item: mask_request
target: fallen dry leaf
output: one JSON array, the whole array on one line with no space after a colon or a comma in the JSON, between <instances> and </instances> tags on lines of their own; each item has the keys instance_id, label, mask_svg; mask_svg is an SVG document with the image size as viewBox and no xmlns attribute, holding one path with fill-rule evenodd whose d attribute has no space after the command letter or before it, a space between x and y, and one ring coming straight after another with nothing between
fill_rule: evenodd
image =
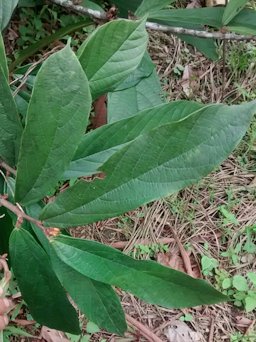
<instances>
[{"instance_id":1,"label":"fallen dry leaf","mask_svg":"<svg viewBox=\"0 0 256 342\"><path fill-rule=\"evenodd\" d=\"M220 5L224 6L226 4L226 0L206 0L206 7L220 6Z\"/></svg>"},{"instance_id":2,"label":"fallen dry leaf","mask_svg":"<svg viewBox=\"0 0 256 342\"><path fill-rule=\"evenodd\" d=\"M187 97L190 98L197 89L198 91L199 85L199 79L195 73L189 65L186 65L184 69L184 70L181 83L182 88Z\"/></svg>"},{"instance_id":3,"label":"fallen dry leaf","mask_svg":"<svg viewBox=\"0 0 256 342\"><path fill-rule=\"evenodd\" d=\"M158 253L157 256L157 262L163 265L179 271L186 273L186 271L184 267L183 259L176 253L166 252L168 253Z\"/></svg>"},{"instance_id":4,"label":"fallen dry leaf","mask_svg":"<svg viewBox=\"0 0 256 342\"><path fill-rule=\"evenodd\" d=\"M172 321L166 332L166 336L168 340L168 341L173 342L201 342L204 340L202 334L194 331L190 329L188 325L181 321Z\"/></svg>"},{"instance_id":5,"label":"fallen dry leaf","mask_svg":"<svg viewBox=\"0 0 256 342\"><path fill-rule=\"evenodd\" d=\"M252 322L253 321L243 316L236 316L235 318L236 322L236 326L239 327L244 328L248 328L251 324Z\"/></svg>"},{"instance_id":6,"label":"fallen dry leaf","mask_svg":"<svg viewBox=\"0 0 256 342\"><path fill-rule=\"evenodd\" d=\"M202 7L201 1L199 0L191 0L191 2L185 7L188 8L198 8Z\"/></svg>"},{"instance_id":7,"label":"fallen dry leaf","mask_svg":"<svg viewBox=\"0 0 256 342\"><path fill-rule=\"evenodd\" d=\"M64 333L53 329L51 329L47 327L43 326L41 330L41 335L40 333L41 338L43 338L48 342L70 342L69 339L67 339Z\"/></svg>"}]
</instances>

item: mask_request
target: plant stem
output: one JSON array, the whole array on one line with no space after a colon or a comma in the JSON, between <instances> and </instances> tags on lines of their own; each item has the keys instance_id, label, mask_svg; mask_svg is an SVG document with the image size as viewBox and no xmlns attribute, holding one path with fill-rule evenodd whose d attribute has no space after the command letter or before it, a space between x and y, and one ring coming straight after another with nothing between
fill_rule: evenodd
<instances>
[{"instance_id":1,"label":"plant stem","mask_svg":"<svg viewBox=\"0 0 256 342\"><path fill-rule=\"evenodd\" d=\"M0 162L0 167L4 168L5 170L11 173L16 176L17 172L17 171L8 165L4 162Z\"/></svg>"},{"instance_id":2,"label":"plant stem","mask_svg":"<svg viewBox=\"0 0 256 342\"><path fill-rule=\"evenodd\" d=\"M166 25L162 25L152 22L146 22L146 27L149 29L159 31L167 32L173 34L184 34L196 37L207 38L219 39L224 40L237 40L235 41L244 40L256 40L256 36L250 35L242 35L233 33L229 33L218 31L212 32L188 29L181 27L171 27ZM84 15L89 15L92 19L97 20L108 21L108 16L106 12L96 11L98 10L92 10L79 5L75 5L72 1L68 0L49 0L53 3L59 5L68 9Z\"/></svg>"},{"instance_id":3,"label":"plant stem","mask_svg":"<svg viewBox=\"0 0 256 342\"><path fill-rule=\"evenodd\" d=\"M31 217L24 212L22 211L15 205L6 200L3 195L0 195L0 206L4 206L5 207L9 210L12 211L17 217L19 222L19 219L25 219L30 222L33 223L38 226L41 230L45 232L45 229L48 229L44 227L41 221L37 220L32 217Z\"/></svg>"}]
</instances>

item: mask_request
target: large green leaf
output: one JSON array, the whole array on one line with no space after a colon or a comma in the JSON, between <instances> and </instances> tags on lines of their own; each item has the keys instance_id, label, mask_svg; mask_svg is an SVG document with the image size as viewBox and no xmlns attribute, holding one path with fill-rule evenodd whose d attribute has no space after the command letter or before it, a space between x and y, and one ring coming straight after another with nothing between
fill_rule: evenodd
<instances>
[{"instance_id":1,"label":"large green leaf","mask_svg":"<svg viewBox=\"0 0 256 342\"><path fill-rule=\"evenodd\" d=\"M116 334L123 335L127 327L126 326L125 317L119 300L115 292L110 285L105 284L94 280L87 277L66 264L57 257L53 251L51 255L54 270L63 286L68 292L83 314L84 313L88 319L92 321L102 328Z\"/></svg>"},{"instance_id":2,"label":"large green leaf","mask_svg":"<svg viewBox=\"0 0 256 342\"><path fill-rule=\"evenodd\" d=\"M171 26L180 26L191 29L200 30L204 29L204 27L201 23L201 19L199 20L195 19L192 15L188 15L191 13L189 9L185 10L182 10L185 17L188 16L188 20L180 23L176 21L176 16L172 15L176 13L176 10L169 11L165 10L157 12L151 14L152 20L164 25ZM202 53L208 58L212 60L217 60L219 56L217 52L216 45L216 41L213 39L207 38L209 39L195 37L187 35L182 34L177 35L180 39L193 46ZM218 8L216 13L214 8L214 10L212 19L215 23L215 15L220 16ZM199 16L198 12L195 14ZM212 8L209 12L211 13ZM217 22L220 23L219 19ZM177 13L180 15L180 12ZM190 12L183 12L188 11Z\"/></svg>"},{"instance_id":3,"label":"large green leaf","mask_svg":"<svg viewBox=\"0 0 256 342\"><path fill-rule=\"evenodd\" d=\"M170 4L175 2L175 0L143 0L139 6L136 10L135 14L137 15L135 16L142 16L150 14L150 13L163 8Z\"/></svg>"},{"instance_id":4,"label":"large green leaf","mask_svg":"<svg viewBox=\"0 0 256 342\"><path fill-rule=\"evenodd\" d=\"M89 80L93 98L95 98L107 92L112 90L132 72L137 68L141 61L145 52L147 43L147 33L145 29L145 20L135 21L131 21L122 19L110 22L99 27L84 43L79 50L78 54L80 62Z\"/></svg>"},{"instance_id":5,"label":"large green leaf","mask_svg":"<svg viewBox=\"0 0 256 342\"><path fill-rule=\"evenodd\" d=\"M91 174L97 172L105 161L111 157L117 150L121 149L124 145L137 138L142 134L146 133L155 128L167 123L178 121L203 107L198 103L190 101L177 101L151 108L137 114L136 116L118 121L112 124L105 125L89 133L84 136L69 167L64 174L65 179L73 178ZM108 138L112 136L112 140Z\"/></svg>"},{"instance_id":6,"label":"large green leaf","mask_svg":"<svg viewBox=\"0 0 256 342\"><path fill-rule=\"evenodd\" d=\"M227 298L204 281L195 279L183 273L163 266L151 261L139 261L125 255L119 251L94 241L75 239L61 236L52 241L52 245L60 259L75 270L95 280L104 282L108 284L117 286L127 291L131 292L140 298L148 302L166 307L173 308L189 307L204 304L211 304L223 301Z\"/></svg>"},{"instance_id":7,"label":"large green leaf","mask_svg":"<svg viewBox=\"0 0 256 342\"><path fill-rule=\"evenodd\" d=\"M131 73L128 76L123 82L119 83L117 87L113 90L116 91L121 91L132 87L137 85L141 80L150 76L155 68L153 61L152 61L148 52L146 52L137 68Z\"/></svg>"},{"instance_id":8,"label":"large green leaf","mask_svg":"<svg viewBox=\"0 0 256 342\"><path fill-rule=\"evenodd\" d=\"M115 153L100 169L106 175L104 179L96 179L89 183L82 180L64 192L57 196L56 200L45 207L40 218L44 220L46 225L61 227L80 225L118 215L146 203L167 195L174 193L187 186L198 181L205 176L227 157L243 137L256 110L256 101L238 106L213 105L202 109L195 114L189 116L178 122L163 125L139 137Z\"/></svg>"},{"instance_id":9,"label":"large green leaf","mask_svg":"<svg viewBox=\"0 0 256 342\"><path fill-rule=\"evenodd\" d=\"M229 0L225 9L224 12L222 21L225 26L242 10L248 2L248 0Z\"/></svg>"},{"instance_id":10,"label":"large green leaf","mask_svg":"<svg viewBox=\"0 0 256 342\"><path fill-rule=\"evenodd\" d=\"M200 25L203 30L205 25L211 26L215 28L220 29L223 25L222 19L224 14L225 8L217 7L208 8L192 9L162 10L160 10L150 15L150 20L155 21L162 24L170 26L179 26L187 28L193 25ZM256 34L256 11L251 9L243 9L228 23L227 28L231 31L243 34Z\"/></svg>"},{"instance_id":11,"label":"large green leaf","mask_svg":"<svg viewBox=\"0 0 256 342\"><path fill-rule=\"evenodd\" d=\"M16 106L9 86L7 82L6 75L1 66L0 67L0 157L4 160L11 166L15 166L19 150L20 140L22 129L21 123L18 115Z\"/></svg>"},{"instance_id":12,"label":"large green leaf","mask_svg":"<svg viewBox=\"0 0 256 342\"><path fill-rule=\"evenodd\" d=\"M204 25L220 28L222 25L222 18L224 10L223 8L215 7L206 7L208 8L188 9L182 9L162 10L156 11L150 14L150 20L154 21L155 19L158 22L169 26L188 27L188 25L200 25L203 29Z\"/></svg>"},{"instance_id":13,"label":"large green leaf","mask_svg":"<svg viewBox=\"0 0 256 342\"><path fill-rule=\"evenodd\" d=\"M227 26L229 30L242 34L248 35L249 34L256 35L256 10L244 9L237 15L231 20Z\"/></svg>"},{"instance_id":14,"label":"large green leaf","mask_svg":"<svg viewBox=\"0 0 256 342\"><path fill-rule=\"evenodd\" d=\"M163 101L161 97L162 92L161 87L159 80L155 71L148 77L143 79L136 85L130 88L126 89L122 91L116 91L108 94L108 121L112 123L119 120L130 117L143 110L144 109L161 104Z\"/></svg>"},{"instance_id":15,"label":"large green leaf","mask_svg":"<svg viewBox=\"0 0 256 342\"><path fill-rule=\"evenodd\" d=\"M19 0L1 0L0 3L0 31L2 31L7 25L8 24L14 10Z\"/></svg>"},{"instance_id":16,"label":"large green leaf","mask_svg":"<svg viewBox=\"0 0 256 342\"><path fill-rule=\"evenodd\" d=\"M87 79L76 57L68 45L67 47L48 58L39 71L36 80L28 109L26 124L22 139L21 148L19 159L15 194L16 200L24 204L33 203L45 196L56 184L71 160L86 127L91 106L91 96Z\"/></svg>"},{"instance_id":17,"label":"large green leaf","mask_svg":"<svg viewBox=\"0 0 256 342\"><path fill-rule=\"evenodd\" d=\"M7 61L6 57L4 44L3 39L1 32L0 33L0 66L3 70L5 76L7 80L8 78L8 70Z\"/></svg>"},{"instance_id":18,"label":"large green leaf","mask_svg":"<svg viewBox=\"0 0 256 342\"><path fill-rule=\"evenodd\" d=\"M10 253L13 270L23 297L29 308L29 310L35 320L42 324L52 328L76 334L80 333L79 323L76 312L68 300L65 292L52 269L48 256L27 231L22 229L14 229L10 238Z\"/></svg>"},{"instance_id":19,"label":"large green leaf","mask_svg":"<svg viewBox=\"0 0 256 342\"><path fill-rule=\"evenodd\" d=\"M219 58L219 54L217 52L217 47L216 42L214 39L208 38L209 39L195 37L187 35L177 35L180 39L193 46L200 52L208 58L214 61L218 59Z\"/></svg>"}]
</instances>

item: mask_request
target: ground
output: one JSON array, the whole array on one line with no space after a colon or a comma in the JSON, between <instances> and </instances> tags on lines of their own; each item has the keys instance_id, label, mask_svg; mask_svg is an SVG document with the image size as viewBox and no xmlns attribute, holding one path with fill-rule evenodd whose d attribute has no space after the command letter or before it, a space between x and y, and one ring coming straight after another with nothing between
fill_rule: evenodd
<instances>
[{"instance_id":1,"label":"ground","mask_svg":"<svg viewBox=\"0 0 256 342\"><path fill-rule=\"evenodd\" d=\"M126 313L145 326L147 331L154 334L149 341L156 342L156 336L163 341L206 341L210 342L229 341L256 341L255 312L249 306L250 292L256 291L256 284L249 280L256 267L255 255L256 251L256 123L254 120L247 135L227 161L199 183L171 197L155 202L120 217L71 230L74 236L93 239L112 245L137 258L157 260L163 264L205 279L220 290L229 294L233 300L229 303L212 306L180 310L169 310L144 303L133 296L118 290ZM196 51L176 38L163 33L150 32L150 54L157 67L165 95L168 100L189 99L200 101L205 103L222 101L229 104L234 104L256 99L256 44L252 42L227 43L225 67L223 69L223 58L213 63ZM120 338L103 332L91 334L91 341L147 341L139 331L134 330L134 323L124 338ZM18 24L14 20L7 34L15 36L15 28ZM15 341L25 341L26 337L18 337ZM14 47L10 43L9 52ZM222 56L222 46L218 47ZM53 44L58 47L58 42Z\"/></svg>"}]
</instances>

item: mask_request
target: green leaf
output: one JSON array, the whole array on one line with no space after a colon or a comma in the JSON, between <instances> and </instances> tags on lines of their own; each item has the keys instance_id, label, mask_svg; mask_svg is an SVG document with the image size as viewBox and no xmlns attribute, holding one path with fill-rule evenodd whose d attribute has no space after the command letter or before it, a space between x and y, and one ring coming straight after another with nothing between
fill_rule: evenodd
<instances>
[{"instance_id":1,"label":"green leaf","mask_svg":"<svg viewBox=\"0 0 256 342\"><path fill-rule=\"evenodd\" d=\"M246 278L240 275L235 275L233 278L233 287L234 287L239 291L246 291L248 290L248 286Z\"/></svg>"},{"instance_id":2,"label":"green leaf","mask_svg":"<svg viewBox=\"0 0 256 342\"><path fill-rule=\"evenodd\" d=\"M7 80L8 80L8 70L7 61L6 57L4 44L2 34L1 36L1 31L0 34L0 68L2 68L4 74Z\"/></svg>"},{"instance_id":3,"label":"green leaf","mask_svg":"<svg viewBox=\"0 0 256 342\"><path fill-rule=\"evenodd\" d=\"M192 9L163 10L160 10L150 15L150 20L158 22L158 23L170 26L176 26L188 28L194 28L191 26L195 25L200 28L204 30L204 25L212 26L213 27L219 29L223 26L222 20L224 13L225 8L217 7L208 8ZM227 28L231 31L243 34L256 34L256 11L251 9L243 9L228 23Z\"/></svg>"},{"instance_id":4,"label":"green leaf","mask_svg":"<svg viewBox=\"0 0 256 342\"><path fill-rule=\"evenodd\" d=\"M139 6L136 10L135 15L138 16L142 16L147 15L154 11L159 10L176 1L174 0L143 0Z\"/></svg>"},{"instance_id":5,"label":"green leaf","mask_svg":"<svg viewBox=\"0 0 256 342\"><path fill-rule=\"evenodd\" d=\"M164 10L156 12L151 15L152 20L164 25L171 26L181 26L187 28L198 30L204 29L205 16L206 14L208 22L207 25L213 24L214 25L221 26L221 17L223 13L223 9L213 8L204 8L204 9L190 10L192 9L180 10ZM213 39L208 39L195 37L182 34L184 35L177 35L180 39L193 46L208 58L212 60L217 60L219 57L216 47L216 41ZM177 15L179 19L177 22L176 17ZM203 10L203 13L199 11ZM215 19L218 18L218 20Z\"/></svg>"},{"instance_id":6,"label":"green leaf","mask_svg":"<svg viewBox=\"0 0 256 342\"><path fill-rule=\"evenodd\" d=\"M84 20L70 24L57 30L53 33L49 35L48 35L35 43L30 45L29 47L19 52L17 57L13 63L11 63L10 68L10 72L14 70L17 66L21 64L27 59L35 54L39 51L48 46L53 42L64 37L65 36L70 34L73 32L78 31L82 28L84 27L92 24L92 21L88 18L84 19Z\"/></svg>"},{"instance_id":7,"label":"green leaf","mask_svg":"<svg viewBox=\"0 0 256 342\"><path fill-rule=\"evenodd\" d=\"M48 256L28 232L22 229L14 229L10 238L10 253L13 270L23 297L29 308L31 314L35 320L42 324L54 329L65 331L76 334L80 333L79 323L76 312L68 300L66 295L51 267Z\"/></svg>"},{"instance_id":8,"label":"green leaf","mask_svg":"<svg viewBox=\"0 0 256 342\"><path fill-rule=\"evenodd\" d=\"M17 201L27 205L41 199L53 187L54 187L71 160L87 125L89 113L91 108L91 98L87 79L76 57L68 45L67 47L48 58L41 68L37 75L28 110L26 124L22 139L21 148L19 159L15 195Z\"/></svg>"},{"instance_id":9,"label":"green leaf","mask_svg":"<svg viewBox=\"0 0 256 342\"><path fill-rule=\"evenodd\" d=\"M156 21L159 23L170 26L175 26L188 28L192 25L202 26L200 27L203 29L205 24L206 25L218 28L222 27L222 20L224 9L219 7L206 7L208 8L188 9L182 9L160 10L150 14L150 21Z\"/></svg>"},{"instance_id":10,"label":"green leaf","mask_svg":"<svg viewBox=\"0 0 256 342\"><path fill-rule=\"evenodd\" d=\"M195 183L210 172L230 154L240 141L246 132L253 116L256 111L256 101L238 106L214 105L203 108L196 113L188 116L177 122L165 124L150 131L140 136L115 153L100 169L107 176L103 179L96 179L92 182L79 181L72 187L57 196L56 200L45 207L40 218L45 221L46 225L62 227L81 225L91 222L115 216L135 208L141 205L176 192L189 185Z\"/></svg>"},{"instance_id":11,"label":"green leaf","mask_svg":"<svg viewBox=\"0 0 256 342\"><path fill-rule=\"evenodd\" d=\"M228 25L231 20L244 8L248 1L249 0L229 0L225 9L224 12L222 20L224 26Z\"/></svg>"},{"instance_id":12,"label":"green leaf","mask_svg":"<svg viewBox=\"0 0 256 342\"><path fill-rule=\"evenodd\" d=\"M108 122L111 123L134 115L145 109L153 107L163 103L161 96L162 91L159 79L155 70L154 70L149 77L142 79L139 83L134 86L124 90L120 91L115 91L108 94Z\"/></svg>"},{"instance_id":13,"label":"green leaf","mask_svg":"<svg viewBox=\"0 0 256 342\"><path fill-rule=\"evenodd\" d=\"M11 91L7 82L6 75L0 65L0 123L0 157L5 161L11 166L15 166L17 159L19 149L21 133L22 133L22 128L20 120L18 116L17 110Z\"/></svg>"},{"instance_id":14,"label":"green leaf","mask_svg":"<svg viewBox=\"0 0 256 342\"><path fill-rule=\"evenodd\" d=\"M76 239L60 236L52 241L52 245L59 257L65 263L79 272L95 280L120 287L125 290L130 292L149 303L160 305L171 308L176 308L187 307L224 301L227 298L204 281L190 277L184 273L173 270L151 261L141 261L135 260L117 250L94 241Z\"/></svg>"},{"instance_id":15,"label":"green leaf","mask_svg":"<svg viewBox=\"0 0 256 342\"><path fill-rule=\"evenodd\" d=\"M51 260L55 271L62 285L68 292L81 311L81 312L85 314L88 319L94 322L102 328L106 329L110 332L123 335L127 328L124 314L119 300L115 292L110 285L104 284L89 278L82 274L63 262L55 255L54 251L51 251Z\"/></svg>"},{"instance_id":16,"label":"green leaf","mask_svg":"<svg viewBox=\"0 0 256 342\"><path fill-rule=\"evenodd\" d=\"M225 289L223 290L228 289L232 287L232 279L230 278L225 278L222 282L222 288Z\"/></svg>"},{"instance_id":17,"label":"green leaf","mask_svg":"<svg viewBox=\"0 0 256 342\"><path fill-rule=\"evenodd\" d=\"M231 223L238 226L239 222L234 214L227 209L224 205L221 205L219 208L219 209L221 213L224 217L226 219L225 222L226 224L230 224Z\"/></svg>"},{"instance_id":18,"label":"green leaf","mask_svg":"<svg viewBox=\"0 0 256 342\"><path fill-rule=\"evenodd\" d=\"M256 287L256 273L254 272L249 272L248 271L247 276L254 286Z\"/></svg>"},{"instance_id":19,"label":"green leaf","mask_svg":"<svg viewBox=\"0 0 256 342\"><path fill-rule=\"evenodd\" d=\"M195 37L186 35L177 35L180 39L193 46L204 55L209 59L210 59L214 61L218 59L219 57L216 47L217 47L216 42L216 40L212 39L208 39Z\"/></svg>"},{"instance_id":20,"label":"green leaf","mask_svg":"<svg viewBox=\"0 0 256 342\"><path fill-rule=\"evenodd\" d=\"M250 312L256 309L256 295L254 296L247 296L245 299L245 308L246 312Z\"/></svg>"},{"instance_id":21,"label":"green leaf","mask_svg":"<svg viewBox=\"0 0 256 342\"><path fill-rule=\"evenodd\" d=\"M18 336L31 337L33 338L34 336L28 333L24 330L20 328L16 328L18 327L8 325L8 326L6 329L5 327L5 331L9 332L13 336Z\"/></svg>"},{"instance_id":22,"label":"green leaf","mask_svg":"<svg viewBox=\"0 0 256 342\"><path fill-rule=\"evenodd\" d=\"M231 20L227 26L228 29L237 33L248 35L256 35L256 11L254 10L248 9L244 9L237 15Z\"/></svg>"},{"instance_id":23,"label":"green leaf","mask_svg":"<svg viewBox=\"0 0 256 342\"><path fill-rule=\"evenodd\" d=\"M79 5L90 9L102 12L104 12L104 9L96 3L92 1L88 0L82 0L80 4L79 2Z\"/></svg>"},{"instance_id":24,"label":"green leaf","mask_svg":"<svg viewBox=\"0 0 256 342\"><path fill-rule=\"evenodd\" d=\"M120 149L126 144L135 139L142 134L146 133L155 128L167 123L178 121L203 107L198 103L190 101L177 101L166 104L145 110L130 118L118 121L111 124L105 125L85 135L82 140L71 163L65 173L63 178L67 179L96 173L103 163L113 155L116 151ZM108 139L111 135L112 139Z\"/></svg>"},{"instance_id":25,"label":"green leaf","mask_svg":"<svg viewBox=\"0 0 256 342\"><path fill-rule=\"evenodd\" d=\"M99 327L94 323L90 321L89 321L86 326L86 332L90 334L92 334L96 333L100 331Z\"/></svg>"},{"instance_id":26,"label":"green leaf","mask_svg":"<svg viewBox=\"0 0 256 342\"><path fill-rule=\"evenodd\" d=\"M3 30L7 25L8 24L14 10L19 0L1 0L0 5L0 31L4 31Z\"/></svg>"},{"instance_id":27,"label":"green leaf","mask_svg":"<svg viewBox=\"0 0 256 342\"><path fill-rule=\"evenodd\" d=\"M124 20L115 20L99 27L84 43L79 50L78 54L80 62L89 80L93 98L95 98L107 92L112 90L132 72L137 68L141 61L146 49L148 37L145 27L145 20L134 21Z\"/></svg>"},{"instance_id":28,"label":"green leaf","mask_svg":"<svg viewBox=\"0 0 256 342\"><path fill-rule=\"evenodd\" d=\"M117 91L122 91L137 85L142 79L147 78L150 76L155 69L155 66L148 53L149 52L146 52L143 57L140 63L134 72L133 72L122 82L114 89L115 93Z\"/></svg>"},{"instance_id":29,"label":"green leaf","mask_svg":"<svg viewBox=\"0 0 256 342\"><path fill-rule=\"evenodd\" d=\"M202 270L204 275L209 275L214 269L218 267L219 263L217 262L219 261L214 258L211 258L207 256L204 255L201 260Z\"/></svg>"}]
</instances>

